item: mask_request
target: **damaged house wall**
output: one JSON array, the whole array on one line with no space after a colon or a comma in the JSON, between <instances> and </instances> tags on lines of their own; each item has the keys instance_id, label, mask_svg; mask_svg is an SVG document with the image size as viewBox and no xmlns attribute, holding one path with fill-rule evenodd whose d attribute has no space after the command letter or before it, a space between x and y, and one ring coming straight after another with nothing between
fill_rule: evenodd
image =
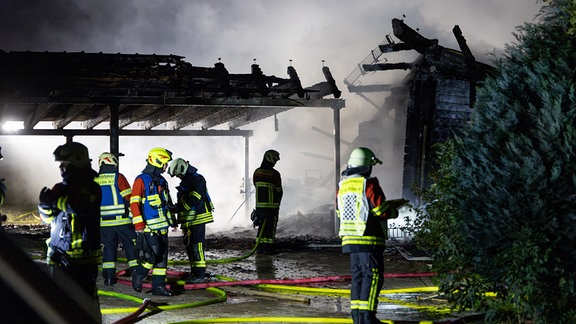
<instances>
[{"instance_id":1,"label":"damaged house wall","mask_svg":"<svg viewBox=\"0 0 576 324\"><path fill-rule=\"evenodd\" d=\"M426 38L405 24L403 20L393 18L392 23L394 34L402 42L396 42L390 35L386 36L386 41L373 51L345 81L349 90L365 98L367 93L377 91L390 91L390 95L385 101L382 109L386 110L386 106L394 105L396 112L406 111L402 185L402 197L408 199L414 204L419 205L418 199L410 189L415 185L421 188L427 188L431 183L427 176L434 163L433 144L445 141L458 133L469 120L474 106L476 87L494 68L476 61L467 45L460 29L457 25L452 29L461 50L455 50L438 45L438 40ZM367 73L385 71L390 74L399 70L409 71L402 81L392 85L361 85L360 79ZM390 53L407 52L415 51L419 54L413 62L388 63L386 56ZM367 133L368 129L361 129L360 133Z\"/></svg>"}]
</instances>

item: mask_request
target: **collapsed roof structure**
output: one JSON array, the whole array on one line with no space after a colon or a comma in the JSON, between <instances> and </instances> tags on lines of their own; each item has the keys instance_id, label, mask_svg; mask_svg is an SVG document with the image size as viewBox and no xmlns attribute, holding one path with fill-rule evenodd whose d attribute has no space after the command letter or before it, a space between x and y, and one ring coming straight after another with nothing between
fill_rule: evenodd
<instances>
[{"instance_id":1,"label":"collapsed roof structure","mask_svg":"<svg viewBox=\"0 0 576 324\"><path fill-rule=\"evenodd\" d=\"M248 140L253 131L238 129L243 126L297 107L333 108L335 127L338 127L339 110L344 107L344 102L328 67L322 69L326 80L309 87L303 87L295 68L289 65L287 69L288 78L265 75L257 64L252 64L250 74L231 74L220 61L212 67L196 67L185 61L183 57L174 55L108 54L98 53L10 52L0 51L0 122L23 121L23 128L14 131L0 130L0 135L50 135L65 136L69 142L76 135L106 136L110 138L110 153L119 154L119 136L242 136L245 140L245 179L248 179ZM22 321L98 323L93 316L93 307L82 303L83 300L48 278L31 284L31 280L46 277L21 250L12 246L1 230L0 241L6 247L0 255L0 261L4 270L0 278L0 288L9 296L6 308L18 310ZM61 296L56 300L73 300L63 310L52 303L47 294ZM250 181L245 181L244 195L248 195ZM46 122L52 127L37 127ZM330 94L333 98L323 99Z\"/></svg>"},{"instance_id":2,"label":"collapsed roof structure","mask_svg":"<svg viewBox=\"0 0 576 324\"><path fill-rule=\"evenodd\" d=\"M386 40L370 53L344 81L351 93L355 93L367 99L365 95L371 92L390 92L390 96L385 99L393 105L400 103L405 104L407 114L404 148L403 197L415 202L417 199L411 189L414 184L423 189L430 185L428 174L434 164L433 145L442 142L459 133L463 126L469 121L476 97L476 87L495 69L489 65L476 61L466 42L458 25L454 26L453 33L461 50L452 49L439 45L438 39L430 39L423 36L400 19L392 19L393 34L401 42L396 42L390 35L386 35ZM393 70L409 70L408 74L400 84L370 85L362 85L360 81L366 74ZM419 54L414 62L387 62L386 54L404 51L415 51ZM408 94L407 100L398 99Z\"/></svg>"},{"instance_id":3,"label":"collapsed roof structure","mask_svg":"<svg viewBox=\"0 0 576 324\"><path fill-rule=\"evenodd\" d=\"M86 53L82 52L10 52L0 51L0 121L23 121L23 129L11 131L0 130L0 135L55 135L66 136L69 141L76 135L110 136L110 153L119 154L119 136L241 136L245 138L245 179L248 179L248 138L253 135L251 130L241 130L240 127L297 107L332 108L337 117L345 103L328 67L322 68L326 80L309 87L303 87L295 68L291 65L287 67L287 79L264 74L257 63L253 63L249 74L232 74L220 60L211 67L198 67L184 61L184 57L175 55ZM49 122L52 127L46 128L37 127L42 122ZM108 123L108 129L96 128L104 122ZM74 122L81 122L81 127L68 127ZM328 94L334 97L324 99Z\"/></svg>"},{"instance_id":4,"label":"collapsed roof structure","mask_svg":"<svg viewBox=\"0 0 576 324\"><path fill-rule=\"evenodd\" d=\"M314 101L332 93L336 99L341 95L328 68L323 67L327 80L304 90L294 66L287 67L288 78L264 75L258 64L252 64L250 74L230 74L222 62L215 63L213 67L196 67L185 61L184 57L175 55L110 54L100 53L12 52L0 51L0 108L3 119L25 120L24 129L32 130L39 121L52 121L56 130L62 129L72 121L84 122L84 129L89 130L104 121L109 121L111 114L106 107L117 103L121 129L132 123L139 123L144 130L149 130L162 123L174 121L170 128L177 130L195 124L203 130L227 123L231 130L278 113L278 110L260 109L267 107L283 107L280 111L307 104L314 106L320 104Z\"/></svg>"},{"instance_id":5,"label":"collapsed roof structure","mask_svg":"<svg viewBox=\"0 0 576 324\"><path fill-rule=\"evenodd\" d=\"M356 143L349 143L348 151L340 152L340 109L344 107L344 101L328 67L322 69L326 80L304 88L294 67L287 66L287 78L266 75L254 61L249 74L233 74L219 61L212 67L198 67L184 61L184 57L175 55L44 52L0 52L0 121L22 120L24 128L15 132L0 131L0 135L62 135L70 139L76 135L110 136L110 152L118 153L118 136L241 136L245 138L245 179L248 179L248 140L253 131L238 128L297 107L333 108L334 120L334 177L323 182L339 182L340 156L347 156ZM392 19L393 34L400 42L387 35L386 40L375 48L344 81L350 92L366 98L365 94L372 92L391 92L387 100L406 104L407 116L404 147L403 198L416 199L409 188L415 184L421 187L428 186L428 173L433 163L432 146L451 137L468 121L475 102L475 87L494 69L476 60L468 47L460 29L457 25L452 29L461 50L452 49L440 45L437 39L426 38L399 19ZM360 81L366 74L384 72L394 70L410 70L401 84L385 85L362 85ZM389 63L384 59L388 53L415 51L420 55L412 62ZM50 129L36 127L41 122L51 122ZM73 122L81 122L81 128L68 127ZM105 122L109 123L108 129L97 128ZM397 101L408 93L409 99Z\"/></svg>"}]
</instances>

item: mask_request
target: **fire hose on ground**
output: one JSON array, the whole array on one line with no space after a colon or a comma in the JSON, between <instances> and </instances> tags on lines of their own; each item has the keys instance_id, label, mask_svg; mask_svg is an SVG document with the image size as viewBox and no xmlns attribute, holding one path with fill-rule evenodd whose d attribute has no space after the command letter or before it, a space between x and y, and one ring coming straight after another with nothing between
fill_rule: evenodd
<instances>
[{"instance_id":1,"label":"fire hose on ground","mask_svg":"<svg viewBox=\"0 0 576 324\"><path fill-rule=\"evenodd\" d=\"M143 306L146 301L132 296L109 292L98 292L103 295L116 297L141 302L142 306L135 308L126 308L102 309L102 314L107 314L135 312L125 318L135 319L146 309L153 311L162 311L201 306L226 301L226 292L216 287L237 286L255 286L262 289L287 293L296 293L318 295L349 296L349 290L345 289L301 287L295 285L350 280L350 275L292 279L261 279L237 281L231 278L217 275L214 277L222 281L192 284L185 284L185 280L178 280L188 273L181 271L168 271L168 277L177 279L175 285L180 286L185 290L204 289L218 295L216 298L198 302L172 305L163 305L157 306L151 305ZM268 317L255 317L253 318L242 318L241 322L283 322L336 323L351 323L349 318L330 318L326 319L320 318ZM380 292L382 295L398 293L421 292L436 292L438 287L417 287L419 288L398 289ZM213 260L207 260L207 263L226 263L238 261L248 258L257 250L259 240L247 254L237 257ZM435 276L431 271L423 273L404 273L384 274L384 278L402 278ZM229 323L240 320L231 318L217 319L212 318L208 320L196 320L182 323ZM424 306L402 302L403 306L425 310L433 310L437 312L446 313L449 309L440 309L436 307ZM120 278L129 270L122 270L117 273L118 283L127 285L131 285L131 281ZM380 296L379 300L396 303L396 300ZM170 264L188 264L188 261L171 261ZM151 288L151 284L145 282L142 287ZM124 322L119 322L115 324L129 323L130 321Z\"/></svg>"},{"instance_id":2,"label":"fire hose on ground","mask_svg":"<svg viewBox=\"0 0 576 324\"><path fill-rule=\"evenodd\" d=\"M349 296L349 289L319 288L308 287L290 286L307 283L315 283L348 280L346 276L332 276L311 278L289 279L277 279L249 280L235 281L234 279L222 276L215 276L219 279L225 281L195 284L187 284L181 285L185 290L200 289L204 289L218 295L216 298L205 301L190 303L170 305L152 306L148 309L152 311L164 311L172 309L178 309L196 307L221 302L226 300L226 293L216 287L235 286L255 286L267 290L304 294L319 295L342 296ZM378 300L394 303L403 306L415 309L432 311L438 313L449 313L449 308L442 309L435 307L418 305L397 300L385 297L385 295L393 294L412 293L424 293L437 292L438 287L416 287L381 291L381 295ZM113 309L102 309L102 314L111 314L125 312L134 312L138 308L115 308ZM117 297L139 302L141 299L128 295L110 292L99 292L103 295ZM408 274L386 274L395 278L420 276L421 275L413 272ZM169 271L169 276L176 279L187 273L180 271ZM126 285L130 285L131 281L119 278L118 282ZM434 273L422 273L421 276L430 276ZM120 276L124 274L126 270L123 270L118 273ZM176 285L184 280L177 280Z\"/></svg>"}]
</instances>

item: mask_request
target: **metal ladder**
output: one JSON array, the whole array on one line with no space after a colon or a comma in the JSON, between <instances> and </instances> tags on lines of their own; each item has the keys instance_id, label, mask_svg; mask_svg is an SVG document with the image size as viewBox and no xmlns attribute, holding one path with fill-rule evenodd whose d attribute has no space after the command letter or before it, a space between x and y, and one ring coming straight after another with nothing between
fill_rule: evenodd
<instances>
[{"instance_id":1,"label":"metal ladder","mask_svg":"<svg viewBox=\"0 0 576 324\"><path fill-rule=\"evenodd\" d=\"M359 78L367 73L362 67L365 63L368 65L378 63L380 58L384 53L388 53L393 51L392 46L394 43L389 35L387 35L386 40L381 43L374 49L370 53L365 59L361 61L353 71L344 79L344 83L348 86L353 86ZM383 52L381 48L388 49Z\"/></svg>"}]
</instances>

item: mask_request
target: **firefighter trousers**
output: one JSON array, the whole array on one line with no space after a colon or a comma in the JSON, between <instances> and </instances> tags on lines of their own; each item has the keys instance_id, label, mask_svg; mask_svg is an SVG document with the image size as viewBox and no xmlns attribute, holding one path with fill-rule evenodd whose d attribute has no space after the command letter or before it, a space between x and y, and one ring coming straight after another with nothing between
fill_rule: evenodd
<instances>
[{"instance_id":1,"label":"firefighter trousers","mask_svg":"<svg viewBox=\"0 0 576 324\"><path fill-rule=\"evenodd\" d=\"M258 239L257 237L258 248L257 253L262 254L266 254L273 253L273 245L275 238L278 221L279 210L271 208L261 208L256 210L256 211L262 219L258 229Z\"/></svg>"},{"instance_id":2,"label":"firefighter trousers","mask_svg":"<svg viewBox=\"0 0 576 324\"><path fill-rule=\"evenodd\" d=\"M206 264L204 251L205 237L205 224L198 224L189 226L182 229L183 235L183 240L190 263L191 269L191 277L192 277L204 280L206 269Z\"/></svg>"},{"instance_id":3,"label":"firefighter trousers","mask_svg":"<svg viewBox=\"0 0 576 324\"><path fill-rule=\"evenodd\" d=\"M103 246L102 271L102 275L104 279L111 279L115 278L116 272L116 266L118 250L118 245L121 244L127 259L128 267L132 270L137 264L137 255L135 250L136 234L131 224L127 224L125 225L101 227L101 239Z\"/></svg>"},{"instance_id":4,"label":"firefighter trousers","mask_svg":"<svg viewBox=\"0 0 576 324\"><path fill-rule=\"evenodd\" d=\"M381 323L376 317L378 301L378 297L384 281L383 275L384 271L383 253L381 252L358 252L350 253L351 267L351 311L354 324L368 324Z\"/></svg>"},{"instance_id":5,"label":"firefighter trousers","mask_svg":"<svg viewBox=\"0 0 576 324\"><path fill-rule=\"evenodd\" d=\"M152 270L152 289L163 287L165 287L168 261L168 235L167 231L157 231L140 233L137 235L143 235L153 255L153 260L139 260L139 264L135 269L139 276L143 278L147 276L150 270Z\"/></svg>"}]
</instances>

